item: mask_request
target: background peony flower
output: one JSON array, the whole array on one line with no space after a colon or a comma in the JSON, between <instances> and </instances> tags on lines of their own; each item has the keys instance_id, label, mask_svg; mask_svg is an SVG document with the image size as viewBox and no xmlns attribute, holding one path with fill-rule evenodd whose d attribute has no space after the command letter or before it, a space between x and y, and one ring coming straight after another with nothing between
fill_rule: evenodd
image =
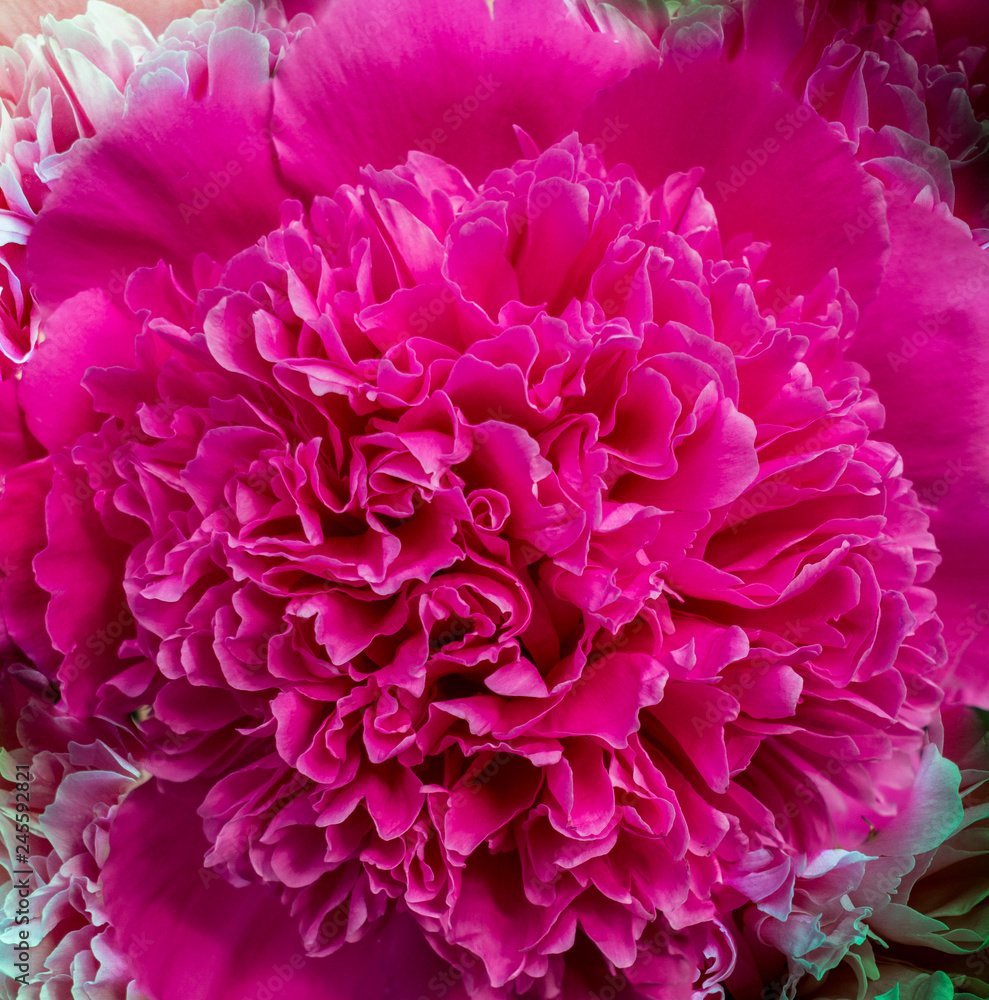
<instances>
[{"instance_id":1,"label":"background peony flower","mask_svg":"<svg viewBox=\"0 0 989 1000\"><path fill-rule=\"evenodd\" d=\"M0 770L5 786L0 824L3 840L4 902L0 919L0 940L5 946L4 977L0 986L3 997L98 996L111 1000L142 1000L143 995L133 985L133 974L145 945L139 941L122 942L106 920L101 869L107 857L107 835L120 800L139 781L141 772L99 740L87 745L69 742L63 752L0 751ZM16 766L25 765L30 775L30 851L18 835L15 818L24 809L14 789L23 790L25 772ZM28 972L15 964L15 946L25 925L28 930ZM21 888L26 881L31 891L24 910ZM18 918L26 912L33 918L26 924Z\"/></svg>"},{"instance_id":2,"label":"background peony flower","mask_svg":"<svg viewBox=\"0 0 989 1000\"><path fill-rule=\"evenodd\" d=\"M976 985L977 992L969 992L965 989L956 989L948 975L942 971L926 972L907 965L880 962L880 978L870 985L870 996L875 996L877 1000L939 1000L943 998L961 998L965 1000L978 1000L986 994ZM828 990L823 991L822 996L845 997L854 994L857 986L849 979L844 987L837 986L838 993Z\"/></svg>"},{"instance_id":3,"label":"background peony flower","mask_svg":"<svg viewBox=\"0 0 989 1000\"><path fill-rule=\"evenodd\" d=\"M870 997L900 981L900 995L948 995L989 996L987 949L989 945L989 919L986 914L989 883L986 874L986 856L989 851L989 804L986 800L989 775L989 741L984 718L966 709L954 708L944 714L944 751L961 769L961 789L964 814L951 834L936 848L907 861L900 871L889 867L884 874L889 901L875 906L869 924L873 935L849 952L842 967L826 977L821 987L805 994L819 1000L828 997Z\"/></svg>"},{"instance_id":4,"label":"background peony flower","mask_svg":"<svg viewBox=\"0 0 989 1000\"><path fill-rule=\"evenodd\" d=\"M0 44L11 46L21 35L33 36L39 31L39 22L48 16L54 19L65 20L87 12L93 6L103 6L92 0L44 0L43 4L34 0L9 0L0 12ZM124 3L113 5L139 18L155 36L162 31L176 18L188 16L198 9L218 6L215 2L191 0L128 0Z\"/></svg>"},{"instance_id":5,"label":"background peony flower","mask_svg":"<svg viewBox=\"0 0 989 1000\"><path fill-rule=\"evenodd\" d=\"M378 995L679 997L758 996L771 979L787 994L864 955L872 923L965 820L958 767L937 736L940 699L983 701L978 659L958 644L974 592L960 588L978 545L979 475L962 480L970 514L931 478L939 461L977 458L982 384L957 387L959 359L984 351L978 202L952 211L955 175L981 170L976 53L959 42L941 68L923 12L871 30L857 13L791 4L684 8L670 19L547 0L545 4L339 3L286 18L278 6L238 0L175 23L127 77L127 101L68 150L28 242L27 266L43 337L7 400L12 453L0 503L7 674L57 697L56 728L104 719L153 775L116 808L99 882L114 935L149 942L131 972L149 998L240 997L290 988L294 997ZM884 380L891 340L946 312L912 374ZM938 119L970 128L968 146L938 152L930 128ZM903 429L948 398L951 412L918 446ZM918 246L952 262L939 279ZM944 643L935 596L955 627ZM954 282L977 281L960 301Z\"/></svg>"},{"instance_id":6,"label":"background peony flower","mask_svg":"<svg viewBox=\"0 0 989 1000\"><path fill-rule=\"evenodd\" d=\"M29 355L39 333L24 272L24 248L35 219L57 177L62 156L80 137L90 137L123 114L126 87L137 63L155 46L155 37L140 19L114 5L95 0L70 19L71 10L56 11L6 5L0 15L0 41L9 46L0 49L0 216L0 266L5 274L0 284L0 378L12 374ZM68 19L56 21L56 13Z\"/></svg>"}]
</instances>

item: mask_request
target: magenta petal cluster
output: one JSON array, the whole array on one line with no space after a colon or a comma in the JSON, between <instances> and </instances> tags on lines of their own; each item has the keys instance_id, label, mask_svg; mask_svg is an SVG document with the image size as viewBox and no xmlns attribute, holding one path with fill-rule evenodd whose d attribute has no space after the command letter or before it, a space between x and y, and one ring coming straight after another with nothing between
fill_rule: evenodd
<instances>
[{"instance_id":1,"label":"magenta petal cluster","mask_svg":"<svg viewBox=\"0 0 989 1000\"><path fill-rule=\"evenodd\" d=\"M856 312L832 275L773 320L758 311L760 245L740 246L729 261L697 172L673 175L652 193L571 137L472 186L459 171L424 153L302 208L287 202L282 227L226 264L192 306L163 269L137 272L128 287L129 308L147 318L136 342L137 369L90 369L83 380L99 413L120 415L80 438L70 453L107 527L129 542L121 580L137 631L126 647L136 693L150 705L171 780L193 780L223 754L231 760L199 807L211 848L204 861L231 880L280 884L311 955L336 950L401 900L449 959L480 958L471 979L488 988L561 984L578 926L611 964L647 987L677 974L689 985L706 962L711 985L731 968L735 947L718 908L790 896L802 864L837 841L857 844L894 811L903 788L869 761L891 757L910 767L937 701L930 679L939 651L926 582L934 556L925 520L890 448L869 440L880 411L842 351ZM783 809L809 769L825 776L799 823ZM642 934L682 935L682 956L641 951ZM319 940L322 918L346 899L351 919L331 941ZM825 766L840 745L847 758L837 786Z\"/></svg>"},{"instance_id":2,"label":"magenta petal cluster","mask_svg":"<svg viewBox=\"0 0 989 1000\"><path fill-rule=\"evenodd\" d=\"M962 776L939 716L945 698L988 706L977 589L989 474L978 435L985 426L987 126L979 116L978 40L950 38L939 56L932 14L912 2L882 6L757 2L663 9L499 0L308 4L305 11L243 0L176 22L121 75L105 117L57 159L49 190L25 224L33 351L3 348L18 378L0 384L0 715L10 732L3 778L22 758L50 779L41 830L55 853L32 865L45 970L23 983L115 1000L698 1000L790 996L856 960L890 926L901 882L963 825Z\"/></svg>"}]
</instances>

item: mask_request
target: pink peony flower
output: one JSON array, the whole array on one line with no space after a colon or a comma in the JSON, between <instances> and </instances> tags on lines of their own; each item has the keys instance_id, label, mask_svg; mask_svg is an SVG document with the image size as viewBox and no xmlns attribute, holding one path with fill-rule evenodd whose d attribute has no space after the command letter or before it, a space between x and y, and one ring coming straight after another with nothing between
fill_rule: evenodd
<instances>
[{"instance_id":1,"label":"pink peony flower","mask_svg":"<svg viewBox=\"0 0 989 1000\"><path fill-rule=\"evenodd\" d=\"M72 136L24 225L36 344L6 351L21 377L0 386L5 438L0 534L5 715L25 712L26 691L58 701L19 731L37 766L64 771L53 802L87 788L101 840L86 856L55 844L37 892L80 926L78 963L54 946L42 976L131 998L410 997L755 997L772 981L787 998L857 957L894 908L893 895L963 823L959 767L939 734L941 700L986 705L976 574L984 544L983 384L977 372L986 348L985 151L977 45L938 36L924 8L753 3L658 12L549 1L333 3L287 13L276 4L233 0L175 24L104 76L105 116ZM86 82L120 48L87 45L88 58L66 57ZM95 837L77 814L71 837Z\"/></svg>"},{"instance_id":2,"label":"pink peony flower","mask_svg":"<svg viewBox=\"0 0 989 1000\"><path fill-rule=\"evenodd\" d=\"M121 942L106 920L101 871L107 856L109 831L120 800L138 781L141 772L100 741L85 746L71 741L63 752L0 751L0 772L10 790L4 793L4 811L9 817L19 814L18 792L30 786L30 825L41 849L26 851L12 824L4 827L4 905L0 921L0 940L9 952L0 993L6 999L60 995L99 996L112 1000L141 1000L133 982L134 968L143 954L141 941Z\"/></svg>"},{"instance_id":3,"label":"pink peony flower","mask_svg":"<svg viewBox=\"0 0 989 1000\"><path fill-rule=\"evenodd\" d=\"M866 988L875 993L899 985L916 989L918 996L935 995L935 987L952 989L957 996L983 996L987 989L987 957L989 880L985 860L989 847L989 769L989 739L984 721L967 709L953 708L944 714L944 751L961 767L960 782L964 810L951 834L936 847L917 856L871 863L874 885L870 901L874 909L868 938L848 952L842 965L826 976L822 985L809 994L816 1000L832 997L866 997ZM890 829L909 821L909 810ZM867 885L865 881L858 890L860 900ZM869 846L870 853L877 851L875 840Z\"/></svg>"},{"instance_id":4,"label":"pink peony flower","mask_svg":"<svg viewBox=\"0 0 989 1000\"><path fill-rule=\"evenodd\" d=\"M37 34L39 14L61 19L92 12L93 8L104 8L110 5L98 0L47 0L41 5L30 0L7 0L0 15L0 41L8 45L14 42L20 36ZM155 35L161 32L176 18L189 15L201 7L215 7L219 5L214 0L198 3L191 0L157 0L153 3L148 0L126 0L113 6L126 11L142 20Z\"/></svg>"},{"instance_id":5,"label":"pink peony flower","mask_svg":"<svg viewBox=\"0 0 989 1000\"><path fill-rule=\"evenodd\" d=\"M4 22L17 15L11 7L0 16L0 38L6 36L13 48L0 48L0 269L0 376L11 374L15 365L27 359L38 336L37 322L32 323L31 302L24 280L24 245L57 174L63 155L79 137L91 136L123 114L125 87L137 61L154 47L155 41L142 22L117 7L95 0L85 14L59 22L49 15L41 19L37 36L8 31Z\"/></svg>"}]
</instances>

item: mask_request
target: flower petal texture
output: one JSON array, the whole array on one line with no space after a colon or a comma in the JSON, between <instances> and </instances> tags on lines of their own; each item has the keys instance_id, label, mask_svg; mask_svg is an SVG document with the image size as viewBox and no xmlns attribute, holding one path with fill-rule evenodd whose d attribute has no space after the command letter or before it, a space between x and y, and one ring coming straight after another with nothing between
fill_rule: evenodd
<instances>
[{"instance_id":1,"label":"flower petal texture","mask_svg":"<svg viewBox=\"0 0 989 1000\"><path fill-rule=\"evenodd\" d=\"M761 998L980 995L972 964L985 948L985 744L978 707L989 707L984 658L986 257L981 47L936 6L759 0L683 6L560 0L310 2L229 1L154 29L102 2L4 51L6 267L0 507L0 706L7 892L0 942L18 942L18 864L30 864L31 995L130 1000L255 997L528 1000Z\"/></svg>"}]
</instances>

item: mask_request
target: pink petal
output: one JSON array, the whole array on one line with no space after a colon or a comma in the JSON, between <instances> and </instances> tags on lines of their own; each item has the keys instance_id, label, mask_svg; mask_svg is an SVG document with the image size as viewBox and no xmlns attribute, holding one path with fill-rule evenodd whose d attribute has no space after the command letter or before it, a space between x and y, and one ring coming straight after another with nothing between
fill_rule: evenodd
<instances>
[{"instance_id":1,"label":"pink petal","mask_svg":"<svg viewBox=\"0 0 989 1000\"><path fill-rule=\"evenodd\" d=\"M893 250L877 300L863 315L861 329L853 345L853 356L866 365L887 414L883 435L903 453L905 475L914 482L922 502L936 506L931 524L943 560L931 583L936 593L953 677L946 682L953 697L989 709L989 580L984 569L989 562L989 530L985 519L989 503L989 460L984 449L989 429L989 376L989 258L972 240L966 227L940 212L920 204L893 203L888 210Z\"/></svg>"},{"instance_id":2,"label":"pink petal","mask_svg":"<svg viewBox=\"0 0 989 1000\"><path fill-rule=\"evenodd\" d=\"M73 444L81 434L98 428L103 421L94 412L92 395L81 384L87 369L121 365L134 367L134 338L139 329L133 318L116 307L104 293L94 289L81 293L64 303L45 323L45 340L37 346L30 364L25 366L18 388L18 400L31 433L50 450Z\"/></svg>"},{"instance_id":3,"label":"pink petal","mask_svg":"<svg viewBox=\"0 0 989 1000\"><path fill-rule=\"evenodd\" d=\"M123 803L111 828L109 856L102 875L109 916L124 950L136 947L135 971L139 988L155 1000L183 1000L207 995L213 1000L236 1000L255 995L260 985L275 980L292 1000L362 1000L366 997L415 996L426 992L430 978L448 966L429 947L412 918L398 913L388 917L357 944L349 945L330 957L308 958L293 920L274 892L259 884L236 889L202 864L208 846L195 810L196 796L187 786L156 787L154 780L136 789ZM331 911L327 933L337 931L347 912ZM459 986L447 996L462 997Z\"/></svg>"},{"instance_id":4,"label":"pink petal","mask_svg":"<svg viewBox=\"0 0 989 1000\"><path fill-rule=\"evenodd\" d=\"M183 70L191 79L183 79L169 67L144 74L121 121L73 149L53 197L47 203L32 234L27 267L40 302L52 305L87 287L101 286L118 296L128 273L140 265L153 266L161 258L174 265L181 280L190 281L192 263L201 252L220 260L245 247L277 224L279 205L288 194L277 177L266 134L271 100L268 39L237 27L213 33L204 56L189 52ZM190 96L192 87L204 90L198 100Z\"/></svg>"},{"instance_id":5,"label":"pink petal","mask_svg":"<svg viewBox=\"0 0 989 1000\"><path fill-rule=\"evenodd\" d=\"M691 59L668 58L659 68L642 68L600 94L581 120L580 133L585 142L599 136L607 163L630 163L642 183L656 187L671 173L703 166L702 189L716 210L724 239L747 233L772 245L758 276L773 279L780 307L801 292L810 291L831 268L838 267L842 282L861 303L871 298L878 284L887 240L881 189L854 160L851 150L810 108L796 102L771 83L755 55L730 64L705 54ZM862 231L852 241L844 228L856 222Z\"/></svg>"},{"instance_id":6,"label":"pink petal","mask_svg":"<svg viewBox=\"0 0 989 1000\"><path fill-rule=\"evenodd\" d=\"M484 0L416 0L398 5L387 0L339 0L318 26L290 49L276 76L275 118L305 123L305 143L297 141L297 132L276 133L276 147L287 176L310 192L330 192L341 182L354 181L365 163L384 169L404 160L410 148L432 153L461 168L475 183L493 169L515 161L521 149L512 127L519 124L541 148L568 133L596 90L617 80L642 57L643 50L620 44L610 35L593 31L560 0L500 0L493 18Z\"/></svg>"},{"instance_id":7,"label":"pink petal","mask_svg":"<svg viewBox=\"0 0 989 1000\"><path fill-rule=\"evenodd\" d=\"M0 558L4 569L0 580L0 602L3 608L3 629L30 659L32 663L50 675L55 671L59 659L53 648L45 623L45 616L49 595L39 587L32 564L33 556L46 545L44 509L45 497L51 488L52 472L50 459L42 459L13 470L5 475L0 496Z\"/></svg>"}]
</instances>

